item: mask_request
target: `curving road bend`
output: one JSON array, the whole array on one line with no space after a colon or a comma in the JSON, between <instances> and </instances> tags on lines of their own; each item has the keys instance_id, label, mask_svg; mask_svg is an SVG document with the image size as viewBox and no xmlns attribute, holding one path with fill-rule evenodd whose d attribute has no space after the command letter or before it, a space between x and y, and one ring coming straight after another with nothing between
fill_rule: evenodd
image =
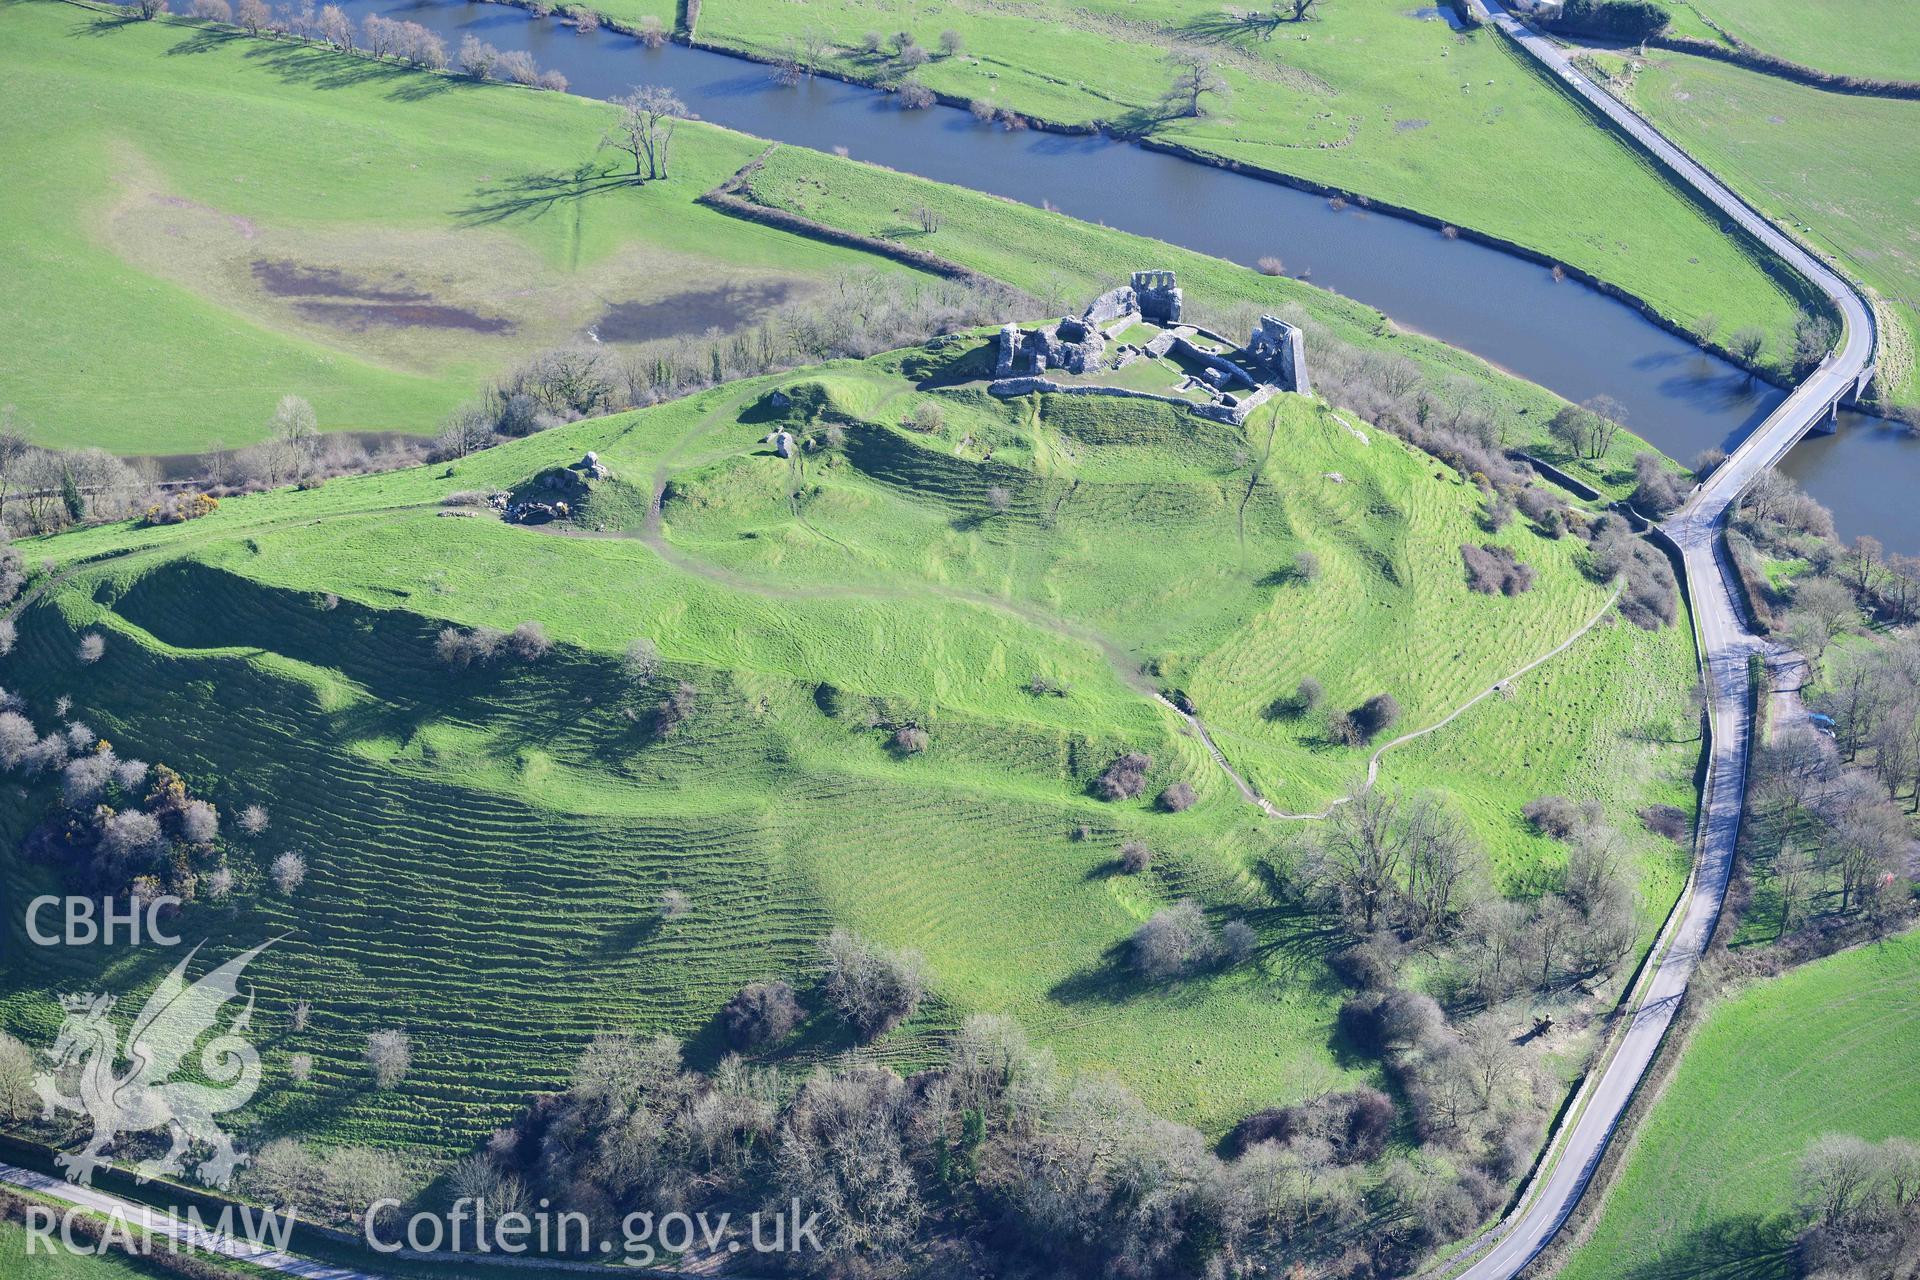
<instances>
[{"instance_id":1,"label":"curving road bend","mask_svg":"<svg viewBox=\"0 0 1920 1280\"><path fill-rule=\"evenodd\" d=\"M1565 1223L1587 1186L1667 1030L1717 923L1728 883L1740 821L1748 764L1748 657L1755 652L1777 659L1782 652L1749 630L1735 597L1736 581L1717 534L1735 500L1755 478L1779 461L1840 399L1850 397L1872 366L1875 337L1873 312L1846 281L1791 240L1645 121L1578 71L1556 44L1520 23L1494 0L1484 0L1491 22L1665 166L1825 293L1846 321L1841 343L1690 497L1661 528L1682 551L1707 677L1713 745L1696 864L1664 951L1642 984L1623 1035L1550 1150L1545 1173L1508 1218L1484 1238L1471 1265L1457 1272L1459 1280L1510 1280L1525 1270Z\"/></svg>"}]
</instances>

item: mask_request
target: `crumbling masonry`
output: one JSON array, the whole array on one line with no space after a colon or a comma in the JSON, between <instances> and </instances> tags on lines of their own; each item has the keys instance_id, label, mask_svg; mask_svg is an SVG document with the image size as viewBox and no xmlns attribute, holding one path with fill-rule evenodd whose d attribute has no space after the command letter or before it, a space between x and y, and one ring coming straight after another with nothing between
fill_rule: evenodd
<instances>
[{"instance_id":1,"label":"crumbling masonry","mask_svg":"<svg viewBox=\"0 0 1920 1280\"><path fill-rule=\"evenodd\" d=\"M998 333L992 393L1003 397L1038 392L1114 395L1156 399L1180 405L1201 416L1239 424L1259 404L1279 392L1311 393L1300 329L1272 316L1261 316L1245 345L1237 347L1221 336L1182 321L1183 298L1172 271L1134 271L1129 284L1101 294L1079 317L1065 316L1055 323L1028 330L1008 322ZM1081 377L1122 368L1137 359L1166 357L1171 353L1199 372L1188 377L1177 397L1101 383L1064 383L1044 376L1050 369ZM1160 329L1143 347L1118 341L1118 337L1140 321Z\"/></svg>"}]
</instances>

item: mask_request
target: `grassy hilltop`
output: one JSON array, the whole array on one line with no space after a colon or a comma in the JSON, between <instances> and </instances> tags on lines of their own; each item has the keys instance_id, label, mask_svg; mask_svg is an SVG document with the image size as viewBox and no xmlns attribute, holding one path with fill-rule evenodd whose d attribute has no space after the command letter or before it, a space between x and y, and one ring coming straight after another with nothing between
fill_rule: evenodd
<instances>
[{"instance_id":1,"label":"grassy hilltop","mask_svg":"<svg viewBox=\"0 0 1920 1280\"><path fill-rule=\"evenodd\" d=\"M562 427L455 463L230 501L206 519L161 529L93 528L31 545L59 574L25 615L0 679L43 718L58 695L124 754L171 763L230 814L258 801L274 819L259 839L236 837L239 905L190 908L187 932L231 943L286 934L255 966L270 1081L253 1109L259 1128L459 1150L510 1115L527 1089L556 1084L595 1028L666 1029L715 1054L714 1011L743 982L778 974L806 983L814 940L837 922L928 955L935 999L877 1052L908 1065L969 1011L1010 1011L1072 1066L1112 1069L1161 1111L1219 1132L1253 1107L1309 1096L1369 1071L1334 1053L1325 923L1274 904L1260 868L1290 830L1247 805L1151 685L1187 691L1235 764L1283 809L1318 809L1364 776L1366 754L1264 709L1311 673L1337 708L1388 690L1420 728L1575 634L1609 598L1580 571L1576 539L1480 527L1481 491L1383 432L1295 396L1236 430L1142 401L990 399L952 366L966 343L725 387L651 410ZM1385 784L1441 790L1484 847L1493 884L1526 895L1557 870L1565 851L1522 825L1518 807L1543 791L1596 799L1628 839L1647 934L1674 898L1686 856L1633 819L1646 803L1689 805L1697 742L1675 741L1693 656L1685 625L1647 633L1608 615L1563 655L1382 763ZM1120 944L1151 911L1184 895L1259 931L1258 962L1187 983L1145 988L1123 971ZM16 937L0 1019L33 1041L52 1030L55 991L152 979L160 959L39 950ZM570 536L440 504L450 493L514 487L589 448L610 467ZM545 659L452 672L433 656L443 624L509 626L540 621L558 645ZM657 690L635 692L620 655L643 636L696 692L697 714L664 742L645 731ZM1457 548L1499 542L1538 571L1533 590L1512 598L1469 592ZM397 1093L374 1094L359 1056L375 1025L409 1028L416 1070ZM1144 798L1104 804L1088 783L1126 749L1154 758ZM308 856L307 883L288 898L263 885L266 863L294 847ZM3 875L10 899L52 882L51 869L9 856ZM1155 850L1147 875L1116 874L1117 846L1135 837ZM922 725L929 749L904 758L887 747L890 725ZM760 440L779 425L815 442L790 464ZM1185 813L1158 812L1151 797L1176 780L1199 794ZM845 1044L820 1026L787 1055L802 1064ZM899 425L926 400L945 411L934 434ZM107 637L105 659L83 666L74 648L88 629ZM656 904L669 887L690 895L691 912L663 922ZM30 805L8 805L0 834L12 850ZM315 1005L311 1029L292 1032L287 1011L301 997ZM310 1083L284 1074L291 1052L316 1055ZM1305 550L1322 566L1311 582L1285 572ZM665 487L658 529L645 516L656 483ZM763 405L774 386L795 397L780 415Z\"/></svg>"}]
</instances>

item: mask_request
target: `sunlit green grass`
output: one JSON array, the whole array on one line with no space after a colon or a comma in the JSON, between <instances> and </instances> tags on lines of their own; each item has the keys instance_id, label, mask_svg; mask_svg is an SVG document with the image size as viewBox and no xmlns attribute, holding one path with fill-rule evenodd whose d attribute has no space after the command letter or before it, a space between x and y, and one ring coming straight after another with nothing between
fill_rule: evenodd
<instances>
[{"instance_id":1,"label":"sunlit green grass","mask_svg":"<svg viewBox=\"0 0 1920 1280\"><path fill-rule=\"evenodd\" d=\"M1768 214L1780 220L1880 296L1882 317L1881 393L1902 404L1920 404L1920 382L1914 368L1915 336L1920 330L1920 255L1913 231L1920 205L1920 180L1912 166L1888 161L1907 152L1920 125L1920 102L1826 92L1703 58L1657 50L1635 79L1631 99L1659 126ZM1920 33L1910 18L1874 24L1892 43ZM1920 61L1908 60L1908 71L1920 76ZM1771 339L1776 350L1784 345L1784 335Z\"/></svg>"},{"instance_id":2,"label":"sunlit green grass","mask_svg":"<svg viewBox=\"0 0 1920 1280\"><path fill-rule=\"evenodd\" d=\"M1920 936L1910 934L1813 963L1784 977L1754 984L1709 1012L1657 1103L1632 1139L1632 1152L1590 1236L1559 1274L1569 1280L1625 1280L1730 1275L1781 1280L1796 1274L1790 1257L1793 1167L1809 1141L1827 1133L1849 1133L1871 1140L1920 1133L1920 1080L1912 1070L1912 1048L1920 1013Z\"/></svg>"},{"instance_id":3,"label":"sunlit green grass","mask_svg":"<svg viewBox=\"0 0 1920 1280\"><path fill-rule=\"evenodd\" d=\"M1335 1088L1359 1072L1330 1049L1339 988L1326 970L1327 924L1274 906L1259 864L1290 833L1246 804L1150 686L1187 689L1235 762L1282 803L1322 804L1364 776L1365 751L1321 746L1314 723L1267 719L1262 708L1312 670L1338 705L1391 690L1415 729L1564 640L1607 602L1567 541L1478 528L1479 491L1387 435L1290 396L1239 431L1162 406L1116 401L997 401L966 385L917 386L968 348L963 342L726 387L652 410L573 425L443 465L230 501L204 521L162 529L92 528L28 545L67 576L27 616L0 679L43 711L60 692L124 753L177 765L228 812L265 802L274 825L238 855L252 882L238 907L192 909L186 931L226 949L285 934L254 966L270 1081L248 1114L254 1133L303 1132L457 1152L511 1116L528 1090L558 1085L586 1038L603 1027L670 1031L715 1054L714 1011L744 981L776 974L808 984L813 940L837 922L929 955L935 999L876 1052L911 1067L967 1012L1011 1011L1073 1067L1112 1070L1165 1113L1219 1132L1252 1108ZM1441 790L1488 849L1490 879L1514 893L1537 890L1562 854L1518 825L1517 806L1547 790L1600 800L1623 830L1649 801L1682 802L1697 743L1646 740L1645 723L1680 716L1692 645L1684 627L1651 634L1611 623L1441 732L1386 759L1387 784ZM1256 925L1264 947L1256 964L1164 989L1144 989L1123 970L1123 940L1156 907L1188 895ZM575 536L444 512L437 499L454 490L509 486L591 447L615 473L589 509L610 513L603 531ZM51 1036L61 989L137 989L168 957L43 950L12 947L0 1022L33 1040ZM700 692L700 714L681 735L652 743L618 671L620 654L642 635ZM541 663L450 674L430 653L442 620L504 627L538 619L561 647ZM1534 591L1510 600L1467 591L1457 549L1465 539L1506 543L1540 572ZM397 1093L375 1094L360 1058L370 1028L409 1030L416 1072ZM1127 748L1155 758L1148 796L1110 805L1088 795L1089 780ZM1678 851L1633 837L1648 929L1673 899ZM763 444L773 387L797 398L784 422L818 444L791 464ZM262 867L287 847L306 851L310 877L290 900L256 888ZM780 1060L799 1067L844 1045L829 1026L813 1025ZM1115 850L1133 837L1157 852L1149 875L1115 876ZM1200 802L1180 815L1155 811L1151 795L1175 779L1192 783ZM907 759L887 749L888 724L924 725L932 747ZM657 477L669 485L658 544L634 520ZM49 869L4 863L9 896L46 886ZM928 399L947 410L935 435L896 425ZM1322 576L1304 584L1278 574L1302 548L1320 556ZM79 665L75 635L90 626L108 637L104 661ZM655 905L669 886L691 895L691 914L662 924ZM311 1030L293 1033L286 1012L301 997L315 1005ZM310 1084L284 1075L292 1052L317 1056ZM1064 698L1030 691L1035 674L1068 689ZM839 714L823 712L823 681L840 690Z\"/></svg>"},{"instance_id":4,"label":"sunlit green grass","mask_svg":"<svg viewBox=\"0 0 1920 1280\"><path fill-rule=\"evenodd\" d=\"M427 433L489 376L537 351L578 340L608 302L664 299L680 292L784 282L795 287L872 258L727 218L692 201L756 152L752 139L697 124L678 131L671 179L640 187L599 175L617 165L598 145L613 109L582 99L420 72L184 21L126 22L101 9L36 0L0 0L0 116L35 125L0 132L0 230L10 248L0 261L0 404L12 404L40 442L164 454L260 440L279 397L296 393L313 402L323 428ZM261 262L340 271L358 286L413 292L515 327L499 334L424 325L360 328L312 319L296 299L272 296L254 275ZM717 318L691 319L696 334Z\"/></svg>"}]
</instances>

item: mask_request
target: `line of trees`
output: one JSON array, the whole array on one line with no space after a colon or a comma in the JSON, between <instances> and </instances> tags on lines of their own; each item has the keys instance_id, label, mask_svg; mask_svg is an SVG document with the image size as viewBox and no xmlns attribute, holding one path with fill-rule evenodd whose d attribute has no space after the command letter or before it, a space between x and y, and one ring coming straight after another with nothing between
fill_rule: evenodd
<instances>
[{"instance_id":1,"label":"line of trees","mask_svg":"<svg viewBox=\"0 0 1920 1280\"><path fill-rule=\"evenodd\" d=\"M819 1067L795 1089L784 1088L775 1072L731 1055L705 1073L687 1068L679 1041L603 1034L582 1054L566 1091L543 1097L454 1172L456 1188L504 1212L544 1198L610 1232L626 1212L694 1211L710 1205L801 1205L819 1210L822 1249L788 1259L802 1273L837 1276L1008 1274L1157 1277L1283 1273L1294 1267L1362 1259L1377 1275L1403 1269L1418 1251L1468 1230L1496 1208L1503 1195L1485 1173L1462 1178L1429 1162L1395 1159L1373 1171L1399 1121L1392 1098L1373 1090L1316 1098L1248 1120L1218 1156L1194 1129L1157 1117L1117 1081L1066 1074L1008 1018L977 1014L962 1023L941 1063L907 1078L868 1062ZM1514 1118L1533 1089L1530 1076L1488 1036L1438 1031L1418 1043L1423 1055L1460 1055L1463 1096L1455 1110L1495 1125Z\"/></svg>"},{"instance_id":2,"label":"line of trees","mask_svg":"<svg viewBox=\"0 0 1920 1280\"><path fill-rule=\"evenodd\" d=\"M337 51L378 61L395 60L417 68L438 71L454 70L480 80L493 79L561 93L569 87L566 76L555 69L541 70L532 55L524 50L500 50L468 33L450 58L444 39L421 24L370 13L357 25L337 4L314 5L311 0L271 7L263 0L191 0L187 13L195 19L240 27L250 36L289 39L308 44L324 44ZM143 19L153 19L168 11L168 0L131 0L127 6Z\"/></svg>"}]
</instances>

